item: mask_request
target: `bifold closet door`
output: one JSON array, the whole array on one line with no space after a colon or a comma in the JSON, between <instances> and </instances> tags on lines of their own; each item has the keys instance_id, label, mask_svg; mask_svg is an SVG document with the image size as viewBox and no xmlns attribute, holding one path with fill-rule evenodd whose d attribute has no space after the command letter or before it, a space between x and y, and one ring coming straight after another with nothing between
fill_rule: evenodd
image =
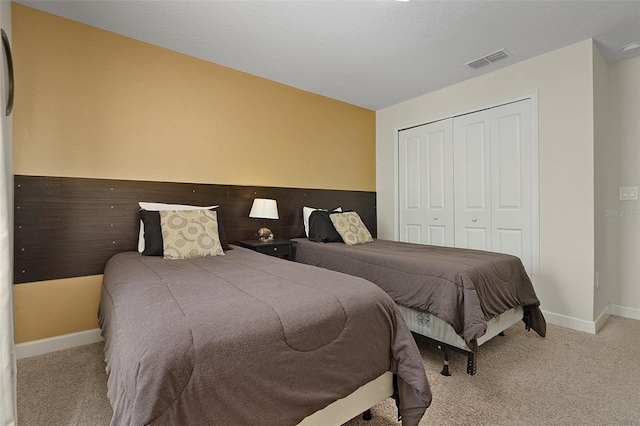
<instances>
[{"instance_id":1,"label":"bifold closet door","mask_svg":"<svg viewBox=\"0 0 640 426\"><path fill-rule=\"evenodd\" d=\"M501 252L518 256L528 271L532 274L534 259L533 212L538 200L533 200L534 174L532 143L531 99L515 102L400 131L398 142L399 163L398 167L399 241Z\"/></svg>"},{"instance_id":2,"label":"bifold closet door","mask_svg":"<svg viewBox=\"0 0 640 426\"><path fill-rule=\"evenodd\" d=\"M399 205L400 241L443 246L453 246L454 238L453 173L453 136L452 119L447 119L399 132Z\"/></svg>"},{"instance_id":3,"label":"bifold closet door","mask_svg":"<svg viewBox=\"0 0 640 426\"><path fill-rule=\"evenodd\" d=\"M532 195L532 166L530 100L524 100L454 118L454 143L455 247L494 251L519 256L527 270L531 272L533 246L532 223L533 206Z\"/></svg>"},{"instance_id":4,"label":"bifold closet door","mask_svg":"<svg viewBox=\"0 0 640 426\"><path fill-rule=\"evenodd\" d=\"M492 250L491 213L491 149L490 110L478 112L456 117L453 124L454 128L453 147L454 157L455 231L455 247L483 250Z\"/></svg>"},{"instance_id":5,"label":"bifold closet door","mask_svg":"<svg viewBox=\"0 0 640 426\"><path fill-rule=\"evenodd\" d=\"M492 251L515 255L520 258L528 272L532 274L533 256L533 183L532 142L530 100L523 100L491 109L491 163Z\"/></svg>"}]
</instances>

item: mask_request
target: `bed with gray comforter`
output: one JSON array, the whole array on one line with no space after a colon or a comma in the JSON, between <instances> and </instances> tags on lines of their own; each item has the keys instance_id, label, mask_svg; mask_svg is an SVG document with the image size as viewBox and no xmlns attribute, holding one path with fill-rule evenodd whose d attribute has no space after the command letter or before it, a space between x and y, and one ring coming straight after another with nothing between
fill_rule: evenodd
<instances>
[{"instance_id":1,"label":"bed with gray comforter","mask_svg":"<svg viewBox=\"0 0 640 426\"><path fill-rule=\"evenodd\" d=\"M235 248L224 255L185 260L166 260L130 252L118 254L109 261L105 270L99 314L100 324L105 341L105 357L108 376L108 396L114 410L111 425L293 425L389 370L396 374L400 411L404 425L417 425L431 401L431 393L417 347L395 304L383 290L363 279L271 257L241 248Z\"/></svg>"},{"instance_id":2,"label":"bed with gray comforter","mask_svg":"<svg viewBox=\"0 0 640 426\"><path fill-rule=\"evenodd\" d=\"M380 286L398 304L435 315L453 327L456 333L462 337L471 351L477 351L477 339L485 334L488 320L512 308L522 305L530 326L541 336L546 335L546 322L539 308L540 303L536 295L532 284L519 258L505 254L475 250L416 244L376 239L371 243L349 246L343 243L316 243L304 238L297 238L295 261L365 278Z\"/></svg>"}]
</instances>

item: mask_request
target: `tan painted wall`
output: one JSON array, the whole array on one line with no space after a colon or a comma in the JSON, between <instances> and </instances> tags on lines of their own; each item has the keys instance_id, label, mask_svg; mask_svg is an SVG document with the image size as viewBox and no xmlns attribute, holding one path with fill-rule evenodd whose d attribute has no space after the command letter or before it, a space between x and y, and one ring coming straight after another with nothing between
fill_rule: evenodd
<instances>
[{"instance_id":1,"label":"tan painted wall","mask_svg":"<svg viewBox=\"0 0 640 426\"><path fill-rule=\"evenodd\" d=\"M97 312L102 281L102 275L95 276L37 282L14 285L15 341L19 343L51 337L80 331L93 329L98 327Z\"/></svg>"},{"instance_id":2,"label":"tan painted wall","mask_svg":"<svg viewBox=\"0 0 640 426\"><path fill-rule=\"evenodd\" d=\"M290 87L18 5L13 3L12 14L14 63L16 72L16 97L14 113L14 174L100 178L375 191L375 112ZM95 276L70 280L21 284L15 287L16 342L21 342L94 328L99 288Z\"/></svg>"}]
</instances>

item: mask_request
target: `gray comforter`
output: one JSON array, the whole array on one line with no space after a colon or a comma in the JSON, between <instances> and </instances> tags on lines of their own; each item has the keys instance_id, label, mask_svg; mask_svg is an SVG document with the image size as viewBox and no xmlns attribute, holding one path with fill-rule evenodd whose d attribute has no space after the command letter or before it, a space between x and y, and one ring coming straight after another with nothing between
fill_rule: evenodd
<instances>
[{"instance_id":1,"label":"gray comforter","mask_svg":"<svg viewBox=\"0 0 640 426\"><path fill-rule=\"evenodd\" d=\"M387 371L397 373L401 412L404 425L416 425L431 402L431 394L419 353L408 329L392 300L379 288L363 279L271 257L236 247L224 256L172 261L131 252L118 254L109 261L105 270L99 318L104 338L108 378L108 395L114 410L111 425L292 425Z\"/></svg>"},{"instance_id":2,"label":"gray comforter","mask_svg":"<svg viewBox=\"0 0 640 426\"><path fill-rule=\"evenodd\" d=\"M530 316L530 326L542 336L546 335L546 323L539 307L539 302L529 278L519 258L509 255L492 252L414 244L376 239L373 243L350 246L341 243L319 243L297 238L296 261L358 276L374 282L389 294L396 303L415 309L432 313L452 326L456 333L462 337L471 350L477 350L477 339L485 334L488 320L514 307L523 305L526 314Z\"/></svg>"}]
</instances>

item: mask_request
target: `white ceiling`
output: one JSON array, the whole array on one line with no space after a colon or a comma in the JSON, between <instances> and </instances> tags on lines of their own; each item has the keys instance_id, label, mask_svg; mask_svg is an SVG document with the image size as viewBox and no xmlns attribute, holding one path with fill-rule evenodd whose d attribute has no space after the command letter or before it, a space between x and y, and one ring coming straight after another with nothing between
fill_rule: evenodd
<instances>
[{"instance_id":1,"label":"white ceiling","mask_svg":"<svg viewBox=\"0 0 640 426\"><path fill-rule=\"evenodd\" d=\"M622 53L620 48L631 42L640 42L640 0L626 1L541 1L392 1L291 1L95 0L39 1L23 0L18 3L275 81L373 110L378 110L412 98L544 53L591 38L595 40L605 60L611 63L631 56ZM507 59L473 71L463 65L467 62L505 47L513 55Z\"/></svg>"}]
</instances>

